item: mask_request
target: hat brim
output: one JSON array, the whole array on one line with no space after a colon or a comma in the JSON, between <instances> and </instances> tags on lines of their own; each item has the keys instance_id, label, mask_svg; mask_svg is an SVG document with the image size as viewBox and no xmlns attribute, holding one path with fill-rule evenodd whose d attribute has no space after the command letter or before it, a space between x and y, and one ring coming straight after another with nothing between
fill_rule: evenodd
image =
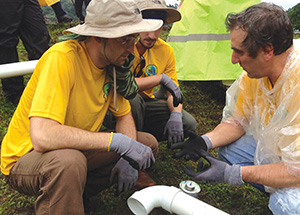
<instances>
[{"instance_id":1,"label":"hat brim","mask_svg":"<svg viewBox=\"0 0 300 215\"><path fill-rule=\"evenodd\" d=\"M150 8L143 8L142 11L149 10L153 10L164 11L168 14L167 15L165 23L167 24L170 24L181 20L181 15L179 11L175 9L171 8L154 8L148 7Z\"/></svg>"},{"instance_id":2,"label":"hat brim","mask_svg":"<svg viewBox=\"0 0 300 215\"><path fill-rule=\"evenodd\" d=\"M144 32L149 32L158 30L162 25L163 24L162 20L146 19L148 20L144 19L140 22L135 24L112 27L108 28L107 26L105 27L98 26L96 27L88 25L86 23L67 29L63 31L63 35L69 32L84 36L92 36L104 38L117 38L132 34Z\"/></svg>"}]
</instances>

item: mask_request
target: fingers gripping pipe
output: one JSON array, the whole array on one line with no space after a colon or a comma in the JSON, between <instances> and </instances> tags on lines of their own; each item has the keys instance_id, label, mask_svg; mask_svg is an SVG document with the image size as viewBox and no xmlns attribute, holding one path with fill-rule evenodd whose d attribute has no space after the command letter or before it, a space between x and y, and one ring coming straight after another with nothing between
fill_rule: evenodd
<instances>
[{"instance_id":1,"label":"fingers gripping pipe","mask_svg":"<svg viewBox=\"0 0 300 215\"><path fill-rule=\"evenodd\" d=\"M226 213L185 193L179 189L175 187L171 186L158 185L156 186L152 186L136 192L128 198L127 203L130 209L134 214L139 215L146 215L150 213L153 209L157 207L161 207L167 211L180 215L214 215L230 215Z\"/></svg>"}]
</instances>

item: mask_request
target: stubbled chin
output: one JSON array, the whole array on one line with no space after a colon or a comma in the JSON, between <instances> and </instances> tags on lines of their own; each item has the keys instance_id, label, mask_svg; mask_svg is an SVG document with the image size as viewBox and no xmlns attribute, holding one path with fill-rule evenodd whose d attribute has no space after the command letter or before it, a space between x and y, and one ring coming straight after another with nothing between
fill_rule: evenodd
<instances>
[{"instance_id":1,"label":"stubbled chin","mask_svg":"<svg viewBox=\"0 0 300 215\"><path fill-rule=\"evenodd\" d=\"M152 40L151 42L145 41L144 44L145 47L148 48L152 48L154 44L154 43Z\"/></svg>"}]
</instances>

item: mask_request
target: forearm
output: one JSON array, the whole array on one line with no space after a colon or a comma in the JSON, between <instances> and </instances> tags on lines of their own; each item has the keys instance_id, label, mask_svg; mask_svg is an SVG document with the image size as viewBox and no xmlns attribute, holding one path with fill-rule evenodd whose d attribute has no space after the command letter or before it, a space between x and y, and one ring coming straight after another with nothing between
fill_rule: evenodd
<instances>
[{"instance_id":1,"label":"forearm","mask_svg":"<svg viewBox=\"0 0 300 215\"><path fill-rule=\"evenodd\" d=\"M182 108L183 106L184 105L180 104L176 107L173 106L173 97L168 91L168 96L167 101L168 107L170 111L171 112L176 111L174 112L179 112L181 113L182 112Z\"/></svg>"},{"instance_id":2,"label":"forearm","mask_svg":"<svg viewBox=\"0 0 300 215\"><path fill-rule=\"evenodd\" d=\"M137 83L140 89L140 91L142 91L153 88L158 85L160 84L162 76L162 74L158 75L155 75L146 77L136 78L135 79L135 80Z\"/></svg>"},{"instance_id":3,"label":"forearm","mask_svg":"<svg viewBox=\"0 0 300 215\"><path fill-rule=\"evenodd\" d=\"M207 136L211 139L213 146L213 148L215 148L229 144L233 142L238 139L245 134L245 131L240 127L235 126L229 123L220 123L219 125L215 127L213 131L206 133Z\"/></svg>"},{"instance_id":4,"label":"forearm","mask_svg":"<svg viewBox=\"0 0 300 215\"><path fill-rule=\"evenodd\" d=\"M116 132L124 134L131 138L136 140L137 136L137 133L135 123L133 118L131 112L126 115L121 117L116 118L117 121L116 126Z\"/></svg>"},{"instance_id":5,"label":"forearm","mask_svg":"<svg viewBox=\"0 0 300 215\"><path fill-rule=\"evenodd\" d=\"M289 174L284 163L280 162L282 163L268 164L264 165L244 166L241 168L242 174L242 179L247 182L254 182L252 183L262 184L267 186L280 188L289 187L300 187L300 178L294 176Z\"/></svg>"},{"instance_id":6,"label":"forearm","mask_svg":"<svg viewBox=\"0 0 300 215\"><path fill-rule=\"evenodd\" d=\"M77 128L59 124L59 123L53 120L45 118L39 117L32 117L30 120L30 132L33 148L37 151L42 152L59 149L69 148L81 150L93 150L107 151L110 138L110 133L102 132L92 132Z\"/></svg>"}]
</instances>

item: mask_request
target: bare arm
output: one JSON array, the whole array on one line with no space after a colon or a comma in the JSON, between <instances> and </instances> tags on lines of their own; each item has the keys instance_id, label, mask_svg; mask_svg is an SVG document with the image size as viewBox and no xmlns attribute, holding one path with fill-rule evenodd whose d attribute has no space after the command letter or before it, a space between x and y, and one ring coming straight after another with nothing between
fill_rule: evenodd
<instances>
[{"instance_id":1,"label":"bare arm","mask_svg":"<svg viewBox=\"0 0 300 215\"><path fill-rule=\"evenodd\" d=\"M278 188L289 187L295 186L300 187L300 178L291 175L288 172L285 165L281 162L282 163L268 164L264 165L244 166L241 167L242 171L242 178L244 181L256 183ZM213 144L213 148L219 147L231 143L241 137L246 132L240 127L236 127L229 123L221 123L212 131L207 133L206 135L209 136Z\"/></svg>"},{"instance_id":2,"label":"bare arm","mask_svg":"<svg viewBox=\"0 0 300 215\"><path fill-rule=\"evenodd\" d=\"M158 85L160 84L162 76L162 74L157 75L149 76L147 77L135 78L135 80L137 83L140 89L140 91L142 91L153 88Z\"/></svg>"},{"instance_id":3,"label":"bare arm","mask_svg":"<svg viewBox=\"0 0 300 215\"><path fill-rule=\"evenodd\" d=\"M132 116L131 112L124 116L116 118L117 121L116 126L116 132L124 134L130 137L131 138L136 140L137 136L137 133L134 120Z\"/></svg>"},{"instance_id":4,"label":"bare arm","mask_svg":"<svg viewBox=\"0 0 300 215\"><path fill-rule=\"evenodd\" d=\"M211 140L214 148L222 146L229 144L233 142L245 134L245 132L242 127L238 127L233 125L229 123L220 123L219 125L215 127L213 131L209 132L206 134Z\"/></svg>"},{"instance_id":5,"label":"bare arm","mask_svg":"<svg viewBox=\"0 0 300 215\"><path fill-rule=\"evenodd\" d=\"M107 151L108 146L110 138L110 133L100 132L91 132L83 130L78 128L62 125L56 121L47 118L39 117L30 117L30 134L33 146L34 149L39 152L42 152L59 149L70 148L81 150L89 150L94 149L103 151Z\"/></svg>"},{"instance_id":6,"label":"bare arm","mask_svg":"<svg viewBox=\"0 0 300 215\"><path fill-rule=\"evenodd\" d=\"M264 165L244 166L241 168L242 174L242 178L244 181L256 183L278 188L291 187L300 187L300 178L294 176L288 173L288 172L285 165L281 162L282 163L268 164Z\"/></svg>"},{"instance_id":7,"label":"bare arm","mask_svg":"<svg viewBox=\"0 0 300 215\"><path fill-rule=\"evenodd\" d=\"M33 146L36 151L42 152L59 149L67 148L71 148L81 150L88 150L95 149L103 151L107 151L108 146L110 138L110 133L104 132L91 132L70 126L62 125L56 121L47 118L39 117L31 117L30 122L30 133ZM131 113L130 113L122 117L117 118L116 131L124 134L136 140L136 130L134 122Z\"/></svg>"},{"instance_id":8,"label":"bare arm","mask_svg":"<svg viewBox=\"0 0 300 215\"><path fill-rule=\"evenodd\" d=\"M180 104L176 107L173 106L173 97L171 93L167 91L168 95L167 101L168 107L171 113L172 112L180 112L181 114L182 110L182 104Z\"/></svg>"}]
</instances>

